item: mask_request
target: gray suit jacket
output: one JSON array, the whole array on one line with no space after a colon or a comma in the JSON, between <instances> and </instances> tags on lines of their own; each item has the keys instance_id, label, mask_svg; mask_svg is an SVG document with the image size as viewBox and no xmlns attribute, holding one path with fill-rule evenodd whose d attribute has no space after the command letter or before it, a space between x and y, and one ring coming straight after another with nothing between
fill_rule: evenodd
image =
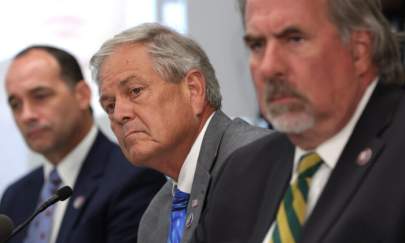
<instances>
[{"instance_id":1,"label":"gray suit jacket","mask_svg":"<svg viewBox=\"0 0 405 243\"><path fill-rule=\"evenodd\" d=\"M211 121L204 136L198 160L193 184L187 211L187 216L185 230L182 241L182 243L190 242L193 233L198 223L210 185L215 180L219 170L228 156L238 148L247 144L270 133L270 130L256 127L250 125L240 119L231 120L222 111L217 111ZM156 195L145 212L141 220L138 233L138 243L163 243L167 242L169 232L172 195L172 182L168 181Z\"/></svg>"}]
</instances>

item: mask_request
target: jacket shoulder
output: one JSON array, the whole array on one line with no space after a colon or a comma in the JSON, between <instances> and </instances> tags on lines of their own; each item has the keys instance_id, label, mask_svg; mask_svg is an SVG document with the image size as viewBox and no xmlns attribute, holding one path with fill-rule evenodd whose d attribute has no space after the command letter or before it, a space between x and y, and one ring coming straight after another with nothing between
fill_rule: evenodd
<instances>
[{"instance_id":1,"label":"jacket shoulder","mask_svg":"<svg viewBox=\"0 0 405 243\"><path fill-rule=\"evenodd\" d=\"M43 168L44 167L40 166L22 177L18 179L7 187L2 196L0 207L0 213L9 212L11 208L15 207L17 202L21 202L27 194L27 193L31 192L42 185L43 181Z\"/></svg>"},{"instance_id":2,"label":"jacket shoulder","mask_svg":"<svg viewBox=\"0 0 405 243\"><path fill-rule=\"evenodd\" d=\"M260 139L273 133L272 130L251 125L241 119L237 118L231 121L231 122L225 131L221 143L219 156L219 160L227 158L230 154L234 152L238 149Z\"/></svg>"}]
</instances>

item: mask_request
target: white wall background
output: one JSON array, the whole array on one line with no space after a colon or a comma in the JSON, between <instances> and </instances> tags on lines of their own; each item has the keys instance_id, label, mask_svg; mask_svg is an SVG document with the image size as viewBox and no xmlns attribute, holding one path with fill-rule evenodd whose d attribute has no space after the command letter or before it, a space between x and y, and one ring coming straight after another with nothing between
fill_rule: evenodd
<instances>
[{"instance_id":1,"label":"white wall background","mask_svg":"<svg viewBox=\"0 0 405 243\"><path fill-rule=\"evenodd\" d=\"M4 75L8 61L15 53L31 44L52 44L63 48L71 52L80 59L87 78L90 80L87 62L92 54L96 51L104 40L126 28L145 22L159 21L189 35L202 45L210 58L217 72L223 96L223 110L231 116L241 116L253 121L256 117L257 111L255 98L247 66L245 49L242 42L242 30L240 17L236 5L236 0L100 0L5 0L0 2L0 29L2 33L2 39L0 47L0 135L0 195L8 184L24 174L38 164L41 158L27 148L12 119L6 100L6 95L4 91ZM108 120L99 107L96 86L91 82L93 90L93 105L96 117L103 130L113 137L109 129Z\"/></svg>"},{"instance_id":2,"label":"white wall background","mask_svg":"<svg viewBox=\"0 0 405 243\"><path fill-rule=\"evenodd\" d=\"M229 116L241 116L248 119L252 119L256 118L258 110L253 86L250 80L250 74L248 70L247 55L247 51L242 40L243 32L242 21L238 11L237 0L192 0L188 2L188 32L190 36L199 42L207 53L212 63L216 70L220 83L223 96L223 108Z\"/></svg>"}]
</instances>

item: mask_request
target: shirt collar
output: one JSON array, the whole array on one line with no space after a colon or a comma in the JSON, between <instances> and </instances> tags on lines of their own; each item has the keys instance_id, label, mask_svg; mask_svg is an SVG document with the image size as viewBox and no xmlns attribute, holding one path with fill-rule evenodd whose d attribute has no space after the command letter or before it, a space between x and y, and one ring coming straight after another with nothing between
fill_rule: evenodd
<instances>
[{"instance_id":1,"label":"shirt collar","mask_svg":"<svg viewBox=\"0 0 405 243\"><path fill-rule=\"evenodd\" d=\"M194 142L181 168L178 179L177 185L180 190L187 193L190 193L191 191L198 159L202 144L202 142L208 126L212 118L215 113L213 113L208 119L204 125L203 129L200 132L198 136Z\"/></svg>"},{"instance_id":2,"label":"shirt collar","mask_svg":"<svg viewBox=\"0 0 405 243\"><path fill-rule=\"evenodd\" d=\"M88 153L96 138L97 133L97 129L94 124L91 129L82 141L68 154L60 162L57 166L57 170L62 180L62 185L67 185L73 188L74 185L82 165ZM51 170L56 167L45 158L46 157L41 156L44 161L44 176L46 181L51 171Z\"/></svg>"},{"instance_id":3,"label":"shirt collar","mask_svg":"<svg viewBox=\"0 0 405 243\"><path fill-rule=\"evenodd\" d=\"M372 81L372 82L367 88L354 113L349 121L345 126L345 127L332 137L321 144L314 150L321 157L324 162L330 169L334 169L339 158L341 154L353 131L356 124L364 110L378 82L378 77ZM298 165L299 158L304 154L309 152L302 149L297 146L295 147L294 164L294 172Z\"/></svg>"}]
</instances>

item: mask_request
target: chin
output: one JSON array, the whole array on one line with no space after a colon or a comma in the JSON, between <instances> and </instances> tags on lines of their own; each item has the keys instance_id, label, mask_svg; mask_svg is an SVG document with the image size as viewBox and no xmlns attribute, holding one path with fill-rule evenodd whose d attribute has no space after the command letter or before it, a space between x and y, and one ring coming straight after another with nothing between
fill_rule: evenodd
<instances>
[{"instance_id":1,"label":"chin","mask_svg":"<svg viewBox=\"0 0 405 243\"><path fill-rule=\"evenodd\" d=\"M131 163L132 164L136 166L145 167L150 167L149 165L150 163L148 158L150 157L138 151L131 151L127 153L124 152L124 153L127 158Z\"/></svg>"},{"instance_id":2,"label":"chin","mask_svg":"<svg viewBox=\"0 0 405 243\"><path fill-rule=\"evenodd\" d=\"M266 115L266 117L270 122L274 128L276 130L284 133L291 134L300 134L314 127L315 123L315 120L313 116L309 114L304 112L299 112L301 113L289 114L290 113L274 116L270 114Z\"/></svg>"},{"instance_id":3,"label":"chin","mask_svg":"<svg viewBox=\"0 0 405 243\"><path fill-rule=\"evenodd\" d=\"M40 154L45 154L52 150L52 147L50 145L46 144L47 145L41 144L28 144L29 148L33 151Z\"/></svg>"}]
</instances>

